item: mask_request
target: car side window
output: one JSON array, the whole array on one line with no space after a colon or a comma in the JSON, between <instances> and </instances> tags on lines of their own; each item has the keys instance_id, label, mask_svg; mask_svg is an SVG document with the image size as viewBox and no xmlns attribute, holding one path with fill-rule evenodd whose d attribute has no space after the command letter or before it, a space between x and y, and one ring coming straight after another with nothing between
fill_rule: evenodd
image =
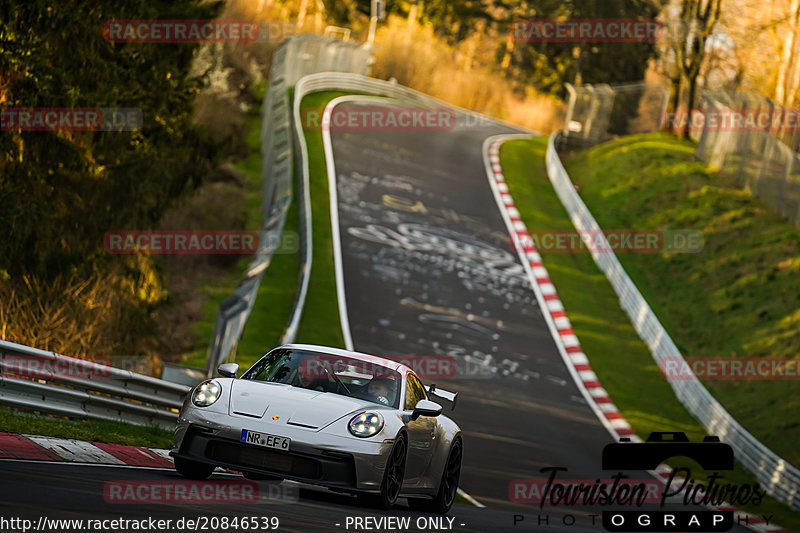
<instances>
[{"instance_id":1,"label":"car side window","mask_svg":"<svg viewBox=\"0 0 800 533\"><path fill-rule=\"evenodd\" d=\"M406 387L407 389L406 393L405 410L413 410L417 403L421 400L426 399L425 389L417 377L412 374L408 374Z\"/></svg>"}]
</instances>

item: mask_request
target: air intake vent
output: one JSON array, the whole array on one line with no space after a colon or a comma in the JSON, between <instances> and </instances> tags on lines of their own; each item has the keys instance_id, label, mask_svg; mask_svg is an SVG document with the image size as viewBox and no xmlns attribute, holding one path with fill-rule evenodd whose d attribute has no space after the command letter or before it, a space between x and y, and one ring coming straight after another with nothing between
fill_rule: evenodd
<instances>
[{"instance_id":1,"label":"air intake vent","mask_svg":"<svg viewBox=\"0 0 800 533\"><path fill-rule=\"evenodd\" d=\"M259 419L262 417L259 415L248 413L234 411L233 414L243 416Z\"/></svg>"},{"instance_id":2,"label":"air intake vent","mask_svg":"<svg viewBox=\"0 0 800 533\"><path fill-rule=\"evenodd\" d=\"M303 424L295 422L290 421L286 423L288 424L286 425L290 425L311 429L318 429L318 426Z\"/></svg>"}]
</instances>

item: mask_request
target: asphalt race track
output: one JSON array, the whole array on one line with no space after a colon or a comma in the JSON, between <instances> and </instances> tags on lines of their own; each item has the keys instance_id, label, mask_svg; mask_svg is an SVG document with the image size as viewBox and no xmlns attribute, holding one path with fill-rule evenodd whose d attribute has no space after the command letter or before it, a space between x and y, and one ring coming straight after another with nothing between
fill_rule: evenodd
<instances>
[{"instance_id":1,"label":"asphalt race track","mask_svg":"<svg viewBox=\"0 0 800 533\"><path fill-rule=\"evenodd\" d=\"M123 505L107 502L104 496L106 484L110 482L129 481L165 482L184 480L172 470L40 463L13 461L0 461L3 474L0 486L0 516L25 518L37 523L41 516L50 519L96 519L135 518L172 519L206 517L277 517L279 521L278 531L303 532L330 531L346 531L347 517L376 517L385 513L357 506L353 498L306 485L298 489L295 483L287 496L270 492L268 482L259 482L261 491L273 497L255 504L183 505L147 504ZM453 519L453 530L468 532L483 532L491 530L500 518L496 512L458 504L450 514ZM434 515L410 511L402 505L388 513L394 516L409 516L413 525L418 518L425 520ZM242 480L239 476L215 474L212 480ZM0 532L20 530L0 527Z\"/></svg>"},{"instance_id":2,"label":"asphalt race track","mask_svg":"<svg viewBox=\"0 0 800 533\"><path fill-rule=\"evenodd\" d=\"M519 132L486 120L476 124L463 117L464 124L451 130L371 131L338 131L331 127L331 141L335 164L343 275L348 322L355 350L384 355L453 355L460 359L459 372L449 379L437 379L439 387L460 392L457 409L451 415L465 434L465 459L460 487L479 501L502 512L496 528L518 530L549 514L549 524L535 524L537 530L562 527L559 516L567 512L590 528L589 509L539 509L538 505L513 504L509 496L509 482L515 479L542 478L541 467L567 467L560 477L575 479L609 478L601 469L602 446L614 441L584 400L558 352L509 237L487 179L481 147L487 136ZM375 100L359 97L338 105L375 107ZM527 519L514 527L514 514L524 513ZM646 472L628 474L637 479L649 478ZM486 374L486 366L498 371Z\"/></svg>"},{"instance_id":3,"label":"asphalt race track","mask_svg":"<svg viewBox=\"0 0 800 533\"><path fill-rule=\"evenodd\" d=\"M512 479L538 477L541 466L567 466L574 477L585 479L600 474L601 449L611 438L585 403L561 359L507 233L487 180L480 148L485 137L514 131L489 124L449 131L330 132L336 166L344 277L348 315L355 350L378 354L451 355L466 359L456 377L436 384L461 393L453 417L465 431L465 465L461 487L481 502L509 508L508 485ZM502 362L514 373L500 377L485 370Z\"/></svg>"},{"instance_id":4,"label":"asphalt race track","mask_svg":"<svg viewBox=\"0 0 800 533\"><path fill-rule=\"evenodd\" d=\"M1 460L0 515L32 518L164 518L208 516L275 516L280 520L279 531L355 531L346 525L348 517L411 516L411 531L603 531L591 518L599 509L547 507L512 502L508 485L514 479L541 478L542 467L566 467L561 479L608 478L601 468L601 450L612 438L585 402L558 353L519 260L513 251L487 179L481 149L484 138L514 130L488 121L447 130L374 131L332 131L347 321L355 349L369 353L403 355L454 355L459 361L458 373L435 380L441 388L461 392L456 411L446 411L464 430L465 453L461 488L487 507L456 504L450 514L454 523L415 529L415 520L434 517L409 511L403 502L389 513L358 507L350 497L319 489L291 484L297 501L274 500L248 504L193 505L109 503L104 495L109 481L163 481L180 479L172 470L78 465ZM212 479L242 479L217 473ZM629 473L633 478L648 478L647 474ZM0 531L22 531L0 525ZM567 514L575 524L563 525ZM374 99L356 105L375 105Z\"/></svg>"}]
</instances>

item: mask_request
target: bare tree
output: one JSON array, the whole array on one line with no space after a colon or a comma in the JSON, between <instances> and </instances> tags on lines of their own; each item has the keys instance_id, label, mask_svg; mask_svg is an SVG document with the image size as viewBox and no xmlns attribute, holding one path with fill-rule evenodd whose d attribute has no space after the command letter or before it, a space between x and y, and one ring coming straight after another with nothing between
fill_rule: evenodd
<instances>
[{"instance_id":1,"label":"bare tree","mask_svg":"<svg viewBox=\"0 0 800 533\"><path fill-rule=\"evenodd\" d=\"M688 118L694 106L697 87L697 81L706 51L706 46L720 17L722 0L681 0L677 20L670 21L672 36L670 46L676 71L671 78L673 91L672 103L675 110L685 110ZM689 136L688 120L676 121L676 133L685 138Z\"/></svg>"},{"instance_id":2,"label":"bare tree","mask_svg":"<svg viewBox=\"0 0 800 533\"><path fill-rule=\"evenodd\" d=\"M798 41L797 34L800 21L800 0L792 0L790 11L790 26L787 32L784 40L775 92L775 98L777 102L783 105L792 105L794 99L797 91L798 75L800 71L797 67L797 51Z\"/></svg>"}]
</instances>

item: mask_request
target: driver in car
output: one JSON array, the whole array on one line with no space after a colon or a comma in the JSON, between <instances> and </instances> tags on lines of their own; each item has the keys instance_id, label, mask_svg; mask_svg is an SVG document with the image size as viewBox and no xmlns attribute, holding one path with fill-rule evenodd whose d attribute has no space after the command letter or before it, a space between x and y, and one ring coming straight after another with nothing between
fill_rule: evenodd
<instances>
[{"instance_id":1,"label":"driver in car","mask_svg":"<svg viewBox=\"0 0 800 533\"><path fill-rule=\"evenodd\" d=\"M321 392L328 392L327 387L327 380L313 377L310 372L301 367L300 367L292 384L294 386Z\"/></svg>"},{"instance_id":2,"label":"driver in car","mask_svg":"<svg viewBox=\"0 0 800 533\"><path fill-rule=\"evenodd\" d=\"M367 392L372 396L376 402L381 403L388 406L390 403L389 399L390 391L389 387L385 380L377 380L373 379L368 386Z\"/></svg>"}]
</instances>

